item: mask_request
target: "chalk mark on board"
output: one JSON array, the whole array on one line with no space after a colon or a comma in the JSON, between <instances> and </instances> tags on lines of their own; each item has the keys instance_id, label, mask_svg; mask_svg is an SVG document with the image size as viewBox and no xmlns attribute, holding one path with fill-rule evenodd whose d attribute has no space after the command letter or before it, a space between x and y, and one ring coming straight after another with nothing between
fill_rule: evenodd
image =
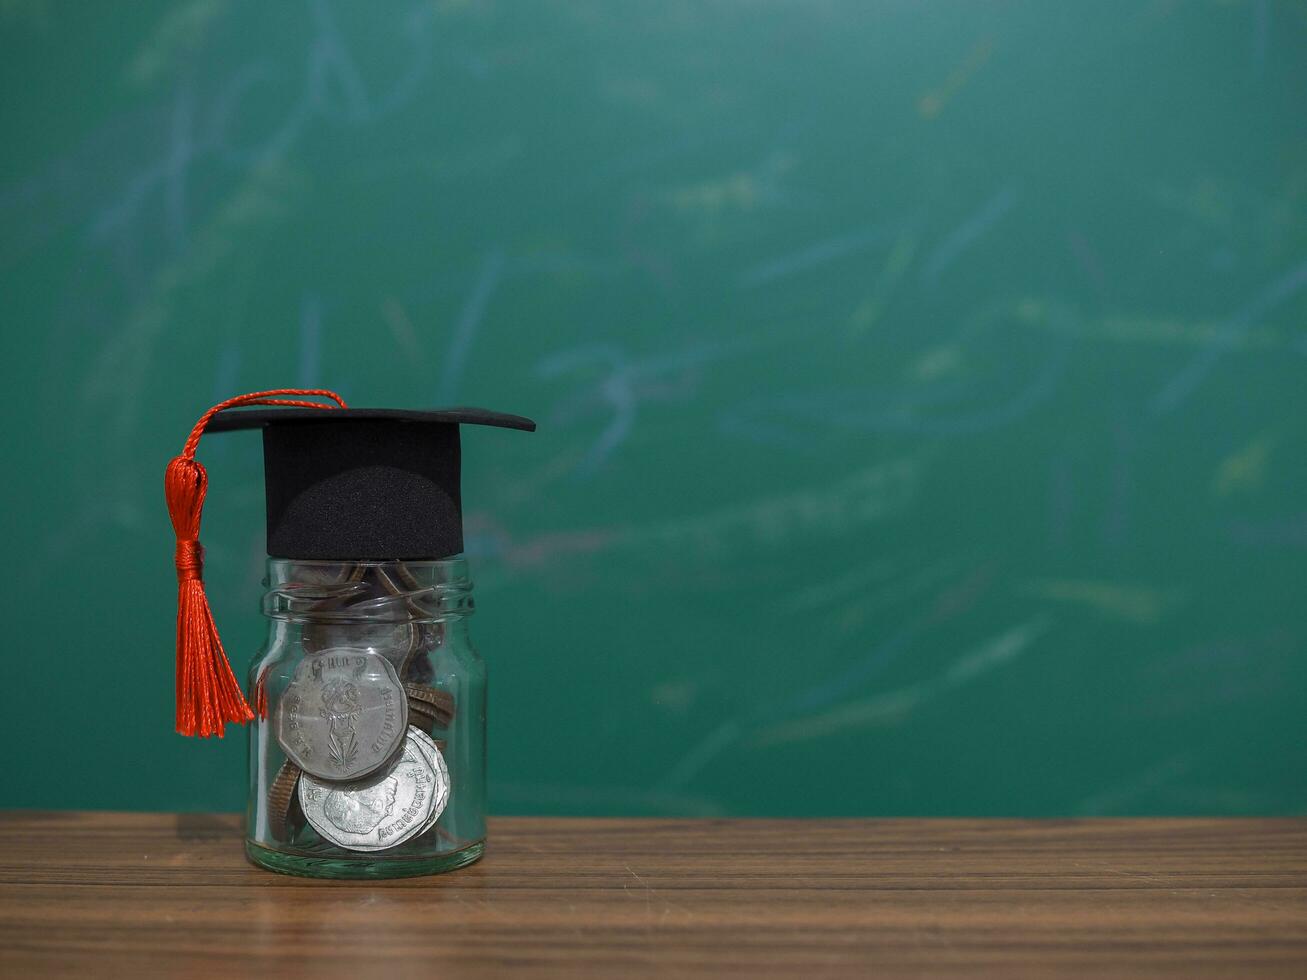
<instances>
[{"instance_id":1,"label":"chalk mark on board","mask_svg":"<svg viewBox=\"0 0 1307 980\"><path fill-rule=\"evenodd\" d=\"M192 94L188 85L179 85L174 95L168 131L168 141L163 157L132 179L117 202L103 209L92 222L87 233L87 240L101 244L114 232L126 227L137 214L147 197L157 185L162 188L169 234L175 248L180 249L185 243L187 227L186 196L188 170L201 149L194 140L193 127L194 123Z\"/></svg>"},{"instance_id":2,"label":"chalk mark on board","mask_svg":"<svg viewBox=\"0 0 1307 980\"><path fill-rule=\"evenodd\" d=\"M151 280L149 291L130 309L124 328L104 343L87 370L81 390L86 403L103 402L101 432L111 439L127 440L145 406L143 397L153 350L159 338L167 329L177 297L184 289L210 274L213 268L233 254L241 234L279 214L294 196L274 169L260 170L231 192L198 231L193 245L171 261Z\"/></svg>"},{"instance_id":3,"label":"chalk mark on board","mask_svg":"<svg viewBox=\"0 0 1307 980\"><path fill-rule=\"evenodd\" d=\"M869 247L889 241L898 230L898 225L881 224L863 228L825 239L806 246L798 250L753 266L738 277L742 288L753 288L815 268Z\"/></svg>"},{"instance_id":4,"label":"chalk mark on board","mask_svg":"<svg viewBox=\"0 0 1307 980\"><path fill-rule=\"evenodd\" d=\"M1251 493L1260 490L1265 484L1271 456L1278 440L1273 432L1265 431L1250 442L1221 460L1212 481L1212 492L1219 497L1226 497L1236 493Z\"/></svg>"},{"instance_id":5,"label":"chalk mark on board","mask_svg":"<svg viewBox=\"0 0 1307 980\"><path fill-rule=\"evenodd\" d=\"M1271 10L1269 0L1254 0L1253 5L1252 58L1254 73L1260 78L1265 71L1269 41L1271 34Z\"/></svg>"},{"instance_id":6,"label":"chalk mark on board","mask_svg":"<svg viewBox=\"0 0 1307 980\"><path fill-rule=\"evenodd\" d=\"M938 87L920 94L916 104L918 112L925 119L932 120L938 116L948 104L989 60L994 50L994 43L990 37L982 37L972 47L964 58Z\"/></svg>"},{"instance_id":7,"label":"chalk mark on board","mask_svg":"<svg viewBox=\"0 0 1307 980\"><path fill-rule=\"evenodd\" d=\"M1077 228L1068 228L1065 235L1066 241L1079 269L1093 286L1100 299L1107 298L1107 282L1100 257L1084 232Z\"/></svg>"},{"instance_id":8,"label":"chalk mark on board","mask_svg":"<svg viewBox=\"0 0 1307 980\"><path fill-rule=\"evenodd\" d=\"M311 6L312 16L317 32L317 43L310 57L308 82L307 103L317 110L323 118L349 122L356 122L369 118L370 112L367 95L356 65L341 35L330 7L324 0L313 0ZM333 70L345 101L345 110L337 115L332 115L328 87Z\"/></svg>"},{"instance_id":9,"label":"chalk mark on board","mask_svg":"<svg viewBox=\"0 0 1307 980\"><path fill-rule=\"evenodd\" d=\"M215 365L214 384L212 399L215 403L230 397L232 392L237 390L241 358L241 349L239 343L228 343L222 349Z\"/></svg>"},{"instance_id":10,"label":"chalk mark on board","mask_svg":"<svg viewBox=\"0 0 1307 980\"><path fill-rule=\"evenodd\" d=\"M789 710L799 712L810 711L836 702L851 690L871 679L895 662L913 646L918 638L934 627L965 612L992 586L995 572L990 563L976 568L960 583L941 592L923 614L899 627L890 637L836 675L811 687L795 699Z\"/></svg>"},{"instance_id":11,"label":"chalk mark on board","mask_svg":"<svg viewBox=\"0 0 1307 980\"><path fill-rule=\"evenodd\" d=\"M647 548L650 542L657 542L656 554L695 553L702 560L729 553L743 543L766 551L793 540L809 541L816 536L836 536L858 527L883 521L906 510L914 500L924 466L924 453L876 463L837 480L828 479L796 491L751 499L704 514L633 528L620 540Z\"/></svg>"},{"instance_id":12,"label":"chalk mark on board","mask_svg":"<svg viewBox=\"0 0 1307 980\"><path fill-rule=\"evenodd\" d=\"M851 596L859 596L895 572L896 566L887 559L880 559L867 563L860 563L849 571L830 580L816 583L801 590L791 596L785 606L791 614L807 613L829 605Z\"/></svg>"},{"instance_id":13,"label":"chalk mark on board","mask_svg":"<svg viewBox=\"0 0 1307 980\"><path fill-rule=\"evenodd\" d=\"M504 264L504 252L496 246L491 248L483 258L477 279L462 308L442 367L437 400L447 403L453 402L465 371L471 348L483 321L491 297L500 279Z\"/></svg>"},{"instance_id":14,"label":"chalk mark on board","mask_svg":"<svg viewBox=\"0 0 1307 980\"><path fill-rule=\"evenodd\" d=\"M388 296L381 302L381 313L399 350L410 365L420 366L425 359L423 350L418 340L416 329L406 309L397 297Z\"/></svg>"},{"instance_id":15,"label":"chalk mark on board","mask_svg":"<svg viewBox=\"0 0 1307 980\"><path fill-rule=\"evenodd\" d=\"M1195 762L1186 752L1176 756L1159 761L1141 772L1122 781L1106 786L1083 800L1076 809L1076 813L1087 816L1109 816L1123 813L1140 798L1174 781L1194 768Z\"/></svg>"},{"instance_id":16,"label":"chalk mark on board","mask_svg":"<svg viewBox=\"0 0 1307 980\"><path fill-rule=\"evenodd\" d=\"M825 617L825 621L832 627L835 637L842 639L861 634L870 623L882 620L885 612L937 587L957 573L959 562L954 559L944 559L929 564L909 575L903 574L887 587L874 591L867 591L862 597L856 597Z\"/></svg>"},{"instance_id":17,"label":"chalk mark on board","mask_svg":"<svg viewBox=\"0 0 1307 980\"><path fill-rule=\"evenodd\" d=\"M662 781L662 785L672 788L683 787L724 750L739 739L742 730L738 721L729 718L715 728L695 745L675 763Z\"/></svg>"},{"instance_id":18,"label":"chalk mark on board","mask_svg":"<svg viewBox=\"0 0 1307 980\"><path fill-rule=\"evenodd\" d=\"M941 437L977 433L1011 424L1028 415L1056 392L1070 361L1072 346L1069 328L1051 331L1058 338L1030 378L996 405L928 414L923 411L933 405L955 403L976 390L974 385L961 385L948 378L925 384L879 385L839 388L828 387L773 393L747 399L719 412L716 422L719 431L767 444L803 446L817 433L828 437L833 433L894 431ZM1063 313L1029 300L1014 311L1018 320L1064 319ZM998 323L1001 314L984 314L966 334L988 329Z\"/></svg>"},{"instance_id":19,"label":"chalk mark on board","mask_svg":"<svg viewBox=\"0 0 1307 980\"><path fill-rule=\"evenodd\" d=\"M1015 589L1017 594L1034 598L1083 606L1093 610L1105 618L1142 625L1154 625L1184 601L1184 591L1138 584L1093 580L1035 579L1020 583Z\"/></svg>"},{"instance_id":20,"label":"chalk mark on board","mask_svg":"<svg viewBox=\"0 0 1307 980\"><path fill-rule=\"evenodd\" d=\"M774 206L790 204L791 196L783 189L784 178L794 165L794 158L787 151L776 149L754 167L689 185L679 186L666 191L663 196L673 208L684 213L696 213L712 219L732 210L748 212L760 206Z\"/></svg>"},{"instance_id":21,"label":"chalk mark on board","mask_svg":"<svg viewBox=\"0 0 1307 980\"><path fill-rule=\"evenodd\" d=\"M1135 486L1133 457L1137 441L1130 422L1123 416L1115 420L1113 436L1114 448L1112 465L1109 474L1109 488L1108 507L1102 520L1102 538L1106 544L1118 548L1125 545L1129 537L1130 523Z\"/></svg>"},{"instance_id":22,"label":"chalk mark on board","mask_svg":"<svg viewBox=\"0 0 1307 980\"><path fill-rule=\"evenodd\" d=\"M900 658L931 625L929 617L920 617L899 627L887 638L862 657L831 678L812 687L794 702L792 710L800 713L817 709L837 701L852 689L872 679Z\"/></svg>"},{"instance_id":23,"label":"chalk mark on board","mask_svg":"<svg viewBox=\"0 0 1307 980\"><path fill-rule=\"evenodd\" d=\"M313 292L307 292L301 297L299 324L298 380L301 387L312 388L321 386L321 343L323 324L323 312L321 296Z\"/></svg>"},{"instance_id":24,"label":"chalk mark on board","mask_svg":"<svg viewBox=\"0 0 1307 980\"><path fill-rule=\"evenodd\" d=\"M1225 536L1232 542L1242 546L1262 549L1299 548L1307 547L1307 511L1273 518L1239 518L1228 523L1225 528Z\"/></svg>"},{"instance_id":25,"label":"chalk mark on board","mask_svg":"<svg viewBox=\"0 0 1307 980\"><path fill-rule=\"evenodd\" d=\"M212 155L238 170L238 177L249 178L258 167L280 159L298 139L315 114L323 119L357 126L372 122L402 107L415 96L418 82L428 73L431 63L430 38L431 12L415 6L403 25L415 52L403 75L380 98L370 98L327 4L319 0L311 8L314 32L305 57L303 85L299 97L269 136L252 148L231 147L226 136L242 101L257 84L276 77L271 58L262 58L242 66L224 81L203 127L197 132L192 92L183 84L176 93L169 128L169 141L161 157L146 164L108 203L100 205L88 224L87 240L97 243L130 226L141 214L146 201L157 188L162 188L170 233L177 242L186 230L186 177L193 164ZM335 109L328 96L328 85L334 77L343 93L344 108Z\"/></svg>"},{"instance_id":26,"label":"chalk mark on board","mask_svg":"<svg viewBox=\"0 0 1307 980\"><path fill-rule=\"evenodd\" d=\"M1208 342L1172 380L1158 393L1153 402L1153 414L1158 415L1174 410L1200 386L1222 356L1236 345L1257 320L1266 315L1307 286L1307 261L1304 261L1264 288L1250 302L1220 325Z\"/></svg>"},{"instance_id":27,"label":"chalk mark on board","mask_svg":"<svg viewBox=\"0 0 1307 980\"><path fill-rule=\"evenodd\" d=\"M228 13L229 5L225 0L191 0L191 2L175 4L165 11L153 31L128 65L125 76L135 85L146 85L163 76L169 69L181 66L196 56L212 25Z\"/></svg>"},{"instance_id":28,"label":"chalk mark on board","mask_svg":"<svg viewBox=\"0 0 1307 980\"><path fill-rule=\"evenodd\" d=\"M751 343L702 343L690 345L676 352L639 359L631 359L619 345L605 343L583 345L552 354L540 361L535 368L537 376L548 379L597 367L604 372L596 381L574 392L553 411L555 424L567 424L597 408L611 411L610 419L577 466L579 475L593 475L631 435L642 400L656 398L666 400L688 396L697 386L702 368L714 362L754 348Z\"/></svg>"},{"instance_id":29,"label":"chalk mark on board","mask_svg":"<svg viewBox=\"0 0 1307 980\"><path fill-rule=\"evenodd\" d=\"M897 692L848 705L816 718L804 718L773 725L779 708L773 703L720 724L676 761L662 783L673 788L685 785L722 753L754 731L749 740L758 746L799 740L830 733L841 728L877 723L893 714L897 719L927 700L961 686L1020 655L1052 622L1045 614L996 637L949 663L937 677ZM936 625L966 611L990 588L996 571L992 562L974 569L963 581L939 594L925 618L899 631L867 660L829 682L810 690L809 696L780 709L783 714L823 707L839 698L851 686L875 672L909 648L917 636ZM824 591L811 597L820 604L831 596ZM838 583L837 593L852 582L847 580Z\"/></svg>"},{"instance_id":30,"label":"chalk mark on board","mask_svg":"<svg viewBox=\"0 0 1307 980\"><path fill-rule=\"evenodd\" d=\"M980 207L950 232L926 260L918 280L924 285L935 285L945 270L951 266L959 257L984 237L1019 201L1020 193L1017 183L1013 180L982 203Z\"/></svg>"},{"instance_id":31,"label":"chalk mark on board","mask_svg":"<svg viewBox=\"0 0 1307 980\"><path fill-rule=\"evenodd\" d=\"M902 236L895 244L885 262L870 295L857 306L849 318L849 336L856 337L871 329L879 321L911 263L919 244L916 234L910 233Z\"/></svg>"},{"instance_id":32,"label":"chalk mark on board","mask_svg":"<svg viewBox=\"0 0 1307 980\"><path fill-rule=\"evenodd\" d=\"M851 702L814 716L796 719L762 729L750 741L760 747L806 741L856 729L901 723L907 715L930 701L946 696L985 675L1012 662L1029 650L1034 643L1050 629L1053 620L1047 616L1037 616L1007 629L951 660L934 676L919 682Z\"/></svg>"},{"instance_id":33,"label":"chalk mark on board","mask_svg":"<svg viewBox=\"0 0 1307 980\"><path fill-rule=\"evenodd\" d=\"M885 521L905 511L914 500L928 454L920 453L874 464L837 479L827 479L785 493L753 498L711 511L645 525L583 528L535 533L518 542L507 529L477 513L468 518L469 529L474 524L485 554L500 557L508 566L543 562L562 554L625 551L641 557L693 552L703 561L748 549L769 554L786 542L798 540L810 543L815 537L837 537L859 527Z\"/></svg>"}]
</instances>

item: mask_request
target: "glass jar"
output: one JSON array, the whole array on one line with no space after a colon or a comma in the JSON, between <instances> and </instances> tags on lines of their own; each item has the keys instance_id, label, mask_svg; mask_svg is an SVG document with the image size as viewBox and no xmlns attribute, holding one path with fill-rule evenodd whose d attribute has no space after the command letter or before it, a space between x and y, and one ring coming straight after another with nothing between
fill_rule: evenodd
<instances>
[{"instance_id":1,"label":"glass jar","mask_svg":"<svg viewBox=\"0 0 1307 980\"><path fill-rule=\"evenodd\" d=\"M274 871L325 878L386 878L438 873L467 865L482 856L485 836L485 670L468 637L467 620L473 607L465 560L456 557L435 561L336 562L269 559L263 610L270 622L267 644L251 667L250 682L256 719L249 727L250 784L245 849L253 863Z\"/></svg>"}]
</instances>

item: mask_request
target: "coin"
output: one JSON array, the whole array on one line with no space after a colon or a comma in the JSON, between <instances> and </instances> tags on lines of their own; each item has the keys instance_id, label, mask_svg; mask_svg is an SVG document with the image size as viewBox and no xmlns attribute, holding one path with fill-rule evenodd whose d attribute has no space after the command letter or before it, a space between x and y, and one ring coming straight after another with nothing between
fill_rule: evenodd
<instances>
[{"instance_id":1,"label":"coin","mask_svg":"<svg viewBox=\"0 0 1307 980\"><path fill-rule=\"evenodd\" d=\"M407 682L403 686L406 694L410 701L415 701L431 707L426 713L444 716L448 719L452 720L454 713L454 698L450 693L430 686Z\"/></svg>"},{"instance_id":2,"label":"coin","mask_svg":"<svg viewBox=\"0 0 1307 980\"><path fill-rule=\"evenodd\" d=\"M431 813L420 830L414 836L421 836L435 825L448 803L451 791L451 782L448 769L442 754L441 744L434 741L422 731L410 727L410 739L419 742L432 768L435 779L435 788L433 789L434 803Z\"/></svg>"},{"instance_id":3,"label":"coin","mask_svg":"<svg viewBox=\"0 0 1307 980\"><path fill-rule=\"evenodd\" d=\"M343 848L360 851L377 851L397 846L419 833L427 823L436 801L437 779L435 766L424 744L408 730L402 754L396 764L365 782L345 785L322 782L307 774L300 778L299 801L307 820L324 839ZM448 799L447 773L444 781L443 798Z\"/></svg>"},{"instance_id":4,"label":"coin","mask_svg":"<svg viewBox=\"0 0 1307 980\"><path fill-rule=\"evenodd\" d=\"M313 622L305 625L302 637L303 648L308 653L316 653L335 648L356 648L383 656L398 669L407 662L417 644L418 631L414 623L389 621L369 622L360 619L352 622Z\"/></svg>"},{"instance_id":5,"label":"coin","mask_svg":"<svg viewBox=\"0 0 1307 980\"><path fill-rule=\"evenodd\" d=\"M391 761L404 741L407 724L407 702L393 667L382 657L372 653L352 650L335 650L302 659L277 705L277 738L289 759L310 775L333 780L353 780L368 776Z\"/></svg>"},{"instance_id":6,"label":"coin","mask_svg":"<svg viewBox=\"0 0 1307 980\"><path fill-rule=\"evenodd\" d=\"M404 564L398 562L392 570L378 566L373 569L377 582L389 596L404 598L413 616L421 618L426 614L416 598L435 591L433 587L423 587Z\"/></svg>"},{"instance_id":7,"label":"coin","mask_svg":"<svg viewBox=\"0 0 1307 980\"><path fill-rule=\"evenodd\" d=\"M404 563L398 561L393 568L378 566L373 569L375 577L382 590L390 596L403 599L410 615L415 619L415 634L408 652L397 665L401 679L430 680L432 673L431 664L420 654L439 645L443 624L429 621L430 613L424 602L431 603L436 590L434 586L423 586Z\"/></svg>"},{"instance_id":8,"label":"coin","mask_svg":"<svg viewBox=\"0 0 1307 980\"><path fill-rule=\"evenodd\" d=\"M444 727L442 720L426 703L410 700L408 721L411 727L415 727L425 732L429 732L434 727Z\"/></svg>"},{"instance_id":9,"label":"coin","mask_svg":"<svg viewBox=\"0 0 1307 980\"><path fill-rule=\"evenodd\" d=\"M346 603L366 596L369 592L363 580L365 567L354 563L312 562L303 564L295 563L290 570L291 577L280 586L280 590L290 597L299 605L313 611L337 610Z\"/></svg>"},{"instance_id":10,"label":"coin","mask_svg":"<svg viewBox=\"0 0 1307 980\"><path fill-rule=\"evenodd\" d=\"M269 788L267 796L269 830L275 840L285 841L289 839L296 824L302 824L302 813L300 813L296 797L296 787L302 771L290 761L286 761L280 768Z\"/></svg>"},{"instance_id":11,"label":"coin","mask_svg":"<svg viewBox=\"0 0 1307 980\"><path fill-rule=\"evenodd\" d=\"M305 561L291 563L295 583L313 586L328 586L359 582L363 578L365 566L352 562Z\"/></svg>"},{"instance_id":12,"label":"coin","mask_svg":"<svg viewBox=\"0 0 1307 980\"><path fill-rule=\"evenodd\" d=\"M385 580L382 584L383 594L378 596L369 579L370 565L320 563L306 566L300 577L323 589L314 610L321 618L311 619L304 627L302 641L305 650L311 653L341 647L365 649L385 656L400 671L418 645L419 633L416 625L407 621L408 608L396 609L396 596Z\"/></svg>"},{"instance_id":13,"label":"coin","mask_svg":"<svg viewBox=\"0 0 1307 980\"><path fill-rule=\"evenodd\" d=\"M426 684L430 682L434 676L434 670L427 653L440 647L443 642L443 623L435 622L419 622L415 624L417 635L409 654L399 668L400 679Z\"/></svg>"}]
</instances>

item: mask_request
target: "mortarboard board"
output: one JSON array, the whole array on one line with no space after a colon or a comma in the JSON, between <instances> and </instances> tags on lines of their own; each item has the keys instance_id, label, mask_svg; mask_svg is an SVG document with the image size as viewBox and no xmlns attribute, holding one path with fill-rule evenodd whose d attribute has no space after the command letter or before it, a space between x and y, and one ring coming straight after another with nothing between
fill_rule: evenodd
<instances>
[{"instance_id":1,"label":"mortarboard board","mask_svg":"<svg viewBox=\"0 0 1307 980\"><path fill-rule=\"evenodd\" d=\"M216 414L208 425L208 433L260 428L263 435L267 508L267 552L271 557L332 560L440 559L462 552L461 455L460 426L470 424L533 431L536 423L524 417L471 408L420 411L353 409L229 409Z\"/></svg>"}]
</instances>

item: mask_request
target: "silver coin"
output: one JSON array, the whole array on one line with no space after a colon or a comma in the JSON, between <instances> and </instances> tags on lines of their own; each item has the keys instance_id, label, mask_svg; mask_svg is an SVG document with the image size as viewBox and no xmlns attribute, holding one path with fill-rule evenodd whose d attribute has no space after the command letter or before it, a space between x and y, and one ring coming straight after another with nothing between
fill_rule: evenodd
<instances>
[{"instance_id":1,"label":"silver coin","mask_svg":"<svg viewBox=\"0 0 1307 980\"><path fill-rule=\"evenodd\" d=\"M345 647L360 649L385 657L391 664L398 668L408 660L416 646L419 634L415 624L407 622L357 622L325 623L321 622L305 624L301 642L306 652L315 653L334 648ZM349 607L351 613L356 607Z\"/></svg>"},{"instance_id":2,"label":"silver coin","mask_svg":"<svg viewBox=\"0 0 1307 980\"><path fill-rule=\"evenodd\" d=\"M300 778L299 801L306 819L324 839L345 849L360 851L376 851L388 849L403 843L419 833L426 824L435 800L435 773L424 746L414 738L406 737L401 756L394 765L365 782L345 785L320 781L306 774Z\"/></svg>"},{"instance_id":3,"label":"silver coin","mask_svg":"<svg viewBox=\"0 0 1307 980\"><path fill-rule=\"evenodd\" d=\"M452 789L449 771L442 754L436 744L426 733L415 727L410 726L409 738L418 742L432 767L435 780L435 787L433 791L434 801L432 812L423 826L414 836L421 836L433 827L440 817L448 803Z\"/></svg>"},{"instance_id":4,"label":"silver coin","mask_svg":"<svg viewBox=\"0 0 1307 980\"><path fill-rule=\"evenodd\" d=\"M287 756L305 772L316 777L338 781L360 779L382 768L396 755L404 741L407 728L407 700L394 669L386 659L366 651L340 649L306 657L297 665L291 680L277 705L277 738Z\"/></svg>"}]
</instances>

